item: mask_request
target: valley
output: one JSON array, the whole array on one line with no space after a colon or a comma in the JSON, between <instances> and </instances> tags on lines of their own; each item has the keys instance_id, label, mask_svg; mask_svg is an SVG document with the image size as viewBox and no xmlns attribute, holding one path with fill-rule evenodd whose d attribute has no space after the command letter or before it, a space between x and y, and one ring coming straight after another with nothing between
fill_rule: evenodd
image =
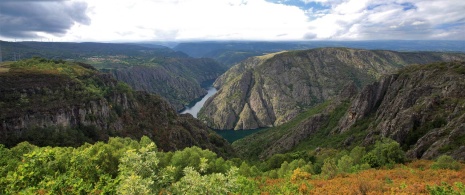
<instances>
[{"instance_id":1,"label":"valley","mask_svg":"<svg viewBox=\"0 0 465 195\"><path fill-rule=\"evenodd\" d=\"M379 195L383 194L465 195L465 1L461 0L362 0L147 0L139 1L117 0L0 0L0 195L313 195Z\"/></svg>"},{"instance_id":2,"label":"valley","mask_svg":"<svg viewBox=\"0 0 465 195\"><path fill-rule=\"evenodd\" d=\"M261 43L216 45L214 49L207 51L196 50L201 58L190 57L185 53L161 46L142 46L137 44L59 43L9 43L1 48L19 48L23 58L0 63L0 194L21 193L65 194L70 193L123 194L138 190L143 194L166 193L181 194L185 193L200 194L205 192L241 194L317 194L323 192L335 193L337 188L344 188L347 193L433 193L445 190L449 193L463 193L463 174L465 157L464 136L464 122L465 54L461 52L393 51L330 47L318 48L295 50L296 43L265 44ZM173 48L187 50L189 43ZM211 42L193 46L211 47ZM353 183L356 187L347 187L344 183ZM35 53L43 57L31 57Z\"/></svg>"}]
</instances>

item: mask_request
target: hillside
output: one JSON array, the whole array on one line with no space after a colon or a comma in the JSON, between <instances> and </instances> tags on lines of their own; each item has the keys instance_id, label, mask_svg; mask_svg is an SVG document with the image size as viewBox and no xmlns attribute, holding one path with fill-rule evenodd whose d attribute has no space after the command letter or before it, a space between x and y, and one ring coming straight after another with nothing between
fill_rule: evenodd
<instances>
[{"instance_id":1,"label":"hillside","mask_svg":"<svg viewBox=\"0 0 465 195\"><path fill-rule=\"evenodd\" d=\"M41 58L34 58L25 60L3 64L3 70L0 74L0 143L10 147L24 141L43 146L49 145L62 146L75 146L88 142L106 140L110 137L117 136L139 138L145 135L157 142L160 149L170 151L192 146L197 146L216 152L221 155L231 154L231 148L227 142L203 124L189 115L179 116L166 101L156 95L134 91L127 85L116 81L111 75L101 73L87 64L48 60Z\"/></svg>"},{"instance_id":2,"label":"hillside","mask_svg":"<svg viewBox=\"0 0 465 195\"><path fill-rule=\"evenodd\" d=\"M174 51L164 46L150 45L141 46L133 44L107 43L80 43L38 42L0 42L3 60L13 61L30 58L36 56L51 59L63 59L69 61L77 61L89 64L100 70L113 74L116 79L128 83L134 90L141 90L160 95L171 103L176 110L181 110L185 105L207 93L201 86L202 82L214 79L226 71L226 67L211 59L205 58L192 58L181 52Z\"/></svg>"},{"instance_id":3,"label":"hillside","mask_svg":"<svg viewBox=\"0 0 465 195\"><path fill-rule=\"evenodd\" d=\"M201 84L215 79L227 69L211 59L205 58L196 59L194 58L166 58L155 62L151 61L144 65L133 66L122 68L102 70L110 73L118 80L127 83L135 90L140 90L160 95L170 102L173 107L178 111L183 109L185 105L189 104L190 102L203 96L207 93Z\"/></svg>"},{"instance_id":4,"label":"hillside","mask_svg":"<svg viewBox=\"0 0 465 195\"><path fill-rule=\"evenodd\" d=\"M356 96L351 93L343 93L338 97L317 106L299 115L291 121L279 126L255 134L233 143L235 150L242 156L248 158L268 158L275 154L293 151L304 151L313 150L320 147L327 147L345 149L360 145L369 146L384 137L390 138L399 143L409 159L432 159L444 154L450 155L456 159L465 160L465 135L464 127L465 111L464 93L465 83L465 62L444 62L425 65L413 65L401 69L394 74L384 76L378 81L368 85Z\"/></svg>"},{"instance_id":5,"label":"hillside","mask_svg":"<svg viewBox=\"0 0 465 195\"><path fill-rule=\"evenodd\" d=\"M382 75L393 71L404 66L415 63L421 64L439 61L447 61L459 59L465 59L465 54L438 53L426 52L399 52L379 50L366 50L342 48L321 48L311 50L293 51L269 54L262 56L250 58L234 66L215 81L214 85L218 89L218 93L208 100L199 114L199 118L215 129L254 129L264 127L278 126L292 119L302 112L318 104L335 97L342 90L350 84L360 88L374 81Z\"/></svg>"},{"instance_id":6,"label":"hillside","mask_svg":"<svg viewBox=\"0 0 465 195\"><path fill-rule=\"evenodd\" d=\"M392 91L407 93L413 87L428 86L440 103L432 107L447 111L455 107L458 112L448 116L446 120L456 121L445 127L462 126L455 119L463 120L463 93L458 89L463 89L464 62L442 63L420 66L411 66L368 86L358 96L354 85L349 85L335 98L308 110L291 121L236 142L235 147L242 145L241 158L233 158L229 145L197 120L189 116L179 116L159 97L143 92L134 92L126 85L115 80L108 74L99 73L89 65L35 58L19 62L0 64L0 107L4 112L0 112L0 189L0 194L223 194L336 194L340 193L355 194L383 193L404 194L461 194L465 192L463 164L446 155L442 155L434 161L424 160L409 161L396 141L384 138L367 136L374 129L367 128L373 121L370 113L379 111L383 104L376 100L387 101ZM271 151L265 161L255 161L261 151ZM427 94L427 89L415 103L421 111L425 106L421 102ZM463 147L463 137L455 140L452 148ZM454 149L442 151L457 157ZM12 142L26 140L34 143L22 142L16 145ZM347 118L355 121L350 125L346 125ZM412 105L408 98L402 105ZM109 134L113 136L129 136L106 138ZM105 141L93 142L103 137ZM281 149L293 145L290 150ZM91 144L79 144L85 141ZM7 146L3 145L5 137ZM443 93L437 93L441 88ZM184 147L190 144L194 147Z\"/></svg>"}]
</instances>

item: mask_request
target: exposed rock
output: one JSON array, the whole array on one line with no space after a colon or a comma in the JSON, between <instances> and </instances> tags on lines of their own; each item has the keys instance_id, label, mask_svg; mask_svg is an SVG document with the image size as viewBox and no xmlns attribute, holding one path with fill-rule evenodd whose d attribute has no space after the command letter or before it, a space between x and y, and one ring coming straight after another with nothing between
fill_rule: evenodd
<instances>
[{"instance_id":1,"label":"exposed rock","mask_svg":"<svg viewBox=\"0 0 465 195\"><path fill-rule=\"evenodd\" d=\"M368 146L385 137L391 138L400 143L401 147L406 151L406 156L411 159L433 159L445 153L459 160L465 160L465 90L465 62L443 62L424 65L413 65L400 69L397 73L385 76L378 81L366 86L358 95L350 99L353 89L349 84L346 89L341 91L340 95L301 114L294 119L280 126L261 131L234 142L233 146L239 155L248 158L255 158L266 159L276 154L299 150L309 150L327 144L322 147L346 148L358 144ZM312 144L312 141L318 141L318 145Z\"/></svg>"},{"instance_id":2,"label":"exposed rock","mask_svg":"<svg viewBox=\"0 0 465 195\"><path fill-rule=\"evenodd\" d=\"M303 111L308 109L317 104L337 96L347 83L351 83L360 88L374 81L378 78L399 68L414 63L426 63L445 60L465 59L465 54L457 54L422 52L413 52L407 53L388 51L375 51L341 48L323 48L310 50L283 52L250 58L234 66L215 81L214 86L220 90L208 100L199 114L199 118L204 121L211 127L217 129L251 129L259 127L268 127L280 125L290 120ZM363 97L358 106L363 106L357 112L349 113L351 117L342 122L341 126L350 126L357 117L364 117L379 106L378 103L385 93L385 87L390 85L391 81L396 79L394 74L390 79L385 79L365 90L375 90Z\"/></svg>"},{"instance_id":3,"label":"exposed rock","mask_svg":"<svg viewBox=\"0 0 465 195\"><path fill-rule=\"evenodd\" d=\"M411 158L423 158L430 159L446 153L458 159L464 159L463 153L458 146L465 141L465 103L463 99L465 95L465 79L464 74L465 62L452 62L450 63L440 63L421 66L413 66L403 69L397 74L384 77L379 82L366 86L352 104L345 116L340 120L339 131L343 132L349 129L357 121L369 117L373 117L372 127L365 140L368 144L380 136L394 139L407 149L407 156Z\"/></svg>"}]
</instances>

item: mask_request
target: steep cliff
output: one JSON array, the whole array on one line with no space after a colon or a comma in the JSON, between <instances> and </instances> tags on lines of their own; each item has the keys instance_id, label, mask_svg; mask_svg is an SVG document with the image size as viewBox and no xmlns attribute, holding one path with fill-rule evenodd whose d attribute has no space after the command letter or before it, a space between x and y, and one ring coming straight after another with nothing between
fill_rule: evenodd
<instances>
[{"instance_id":1,"label":"steep cliff","mask_svg":"<svg viewBox=\"0 0 465 195\"><path fill-rule=\"evenodd\" d=\"M199 114L199 118L204 121L211 127L217 129L253 129L263 127L277 126L293 118L303 111L308 109L317 104L334 97L340 92L347 83L353 83L359 88L374 81L382 75L393 71L408 64L417 63L421 64L430 62L446 60L465 59L465 54L457 54L422 52L412 52L408 53L389 51L376 51L341 48L321 48L311 50L283 52L250 58L234 66L216 80L214 84L219 90L213 97L208 100Z\"/></svg>"},{"instance_id":2,"label":"steep cliff","mask_svg":"<svg viewBox=\"0 0 465 195\"><path fill-rule=\"evenodd\" d=\"M424 65L412 65L401 69L393 74L384 76L377 81L364 87L356 96L354 87L349 85L340 95L298 115L298 116L282 125L265 130L234 142L233 146L241 157L265 159L279 153L303 150L307 151L320 147L343 148L350 148L356 145L370 146L376 141L386 137L396 140L406 152L408 158L413 159L421 158L426 159L431 159L443 154L447 154L461 160L465 160L465 91L465 62L461 61L441 62Z\"/></svg>"},{"instance_id":3,"label":"steep cliff","mask_svg":"<svg viewBox=\"0 0 465 195\"><path fill-rule=\"evenodd\" d=\"M8 69L0 74L0 143L11 146L22 141L29 141L38 145L79 145L85 142L93 142L101 140L106 140L111 136L121 136L135 138L139 138L145 135L154 140L161 149L167 151L180 149L191 146L197 146L209 149L224 156L232 154L231 148L226 141L203 124L192 117L188 115L179 116L169 103L158 96L149 94L145 92L135 92L125 84L116 81L111 75L100 73L88 65L35 58L14 63L7 64Z\"/></svg>"},{"instance_id":4,"label":"steep cliff","mask_svg":"<svg viewBox=\"0 0 465 195\"><path fill-rule=\"evenodd\" d=\"M407 155L412 158L433 158L443 153L447 153L459 159L465 159L465 101L465 92L465 62L454 62L452 63L439 63L422 66L412 66L402 69L399 73L384 77L379 81L366 87L351 105L346 115L340 121L338 132L344 132L351 128L355 122L371 117L371 122L365 142L372 143L379 137L389 137L400 143L407 151Z\"/></svg>"}]
</instances>

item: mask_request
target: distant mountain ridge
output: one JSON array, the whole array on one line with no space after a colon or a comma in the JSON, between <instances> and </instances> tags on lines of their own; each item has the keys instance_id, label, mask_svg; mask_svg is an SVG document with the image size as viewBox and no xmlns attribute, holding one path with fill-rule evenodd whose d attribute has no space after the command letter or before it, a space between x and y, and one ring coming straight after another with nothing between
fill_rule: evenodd
<instances>
[{"instance_id":1,"label":"distant mountain ridge","mask_svg":"<svg viewBox=\"0 0 465 195\"><path fill-rule=\"evenodd\" d=\"M182 42L172 48L177 51L181 51L193 57L206 57L214 59L223 64L229 66L233 65L252 56L259 56L268 53L272 53L287 50L302 50L329 47L344 47L361 49L380 50L407 51L418 51L465 52L465 41L455 40L451 41L445 40L380 40L376 41L287 41L277 42L255 41L216 41L194 42Z\"/></svg>"},{"instance_id":2,"label":"distant mountain ridge","mask_svg":"<svg viewBox=\"0 0 465 195\"><path fill-rule=\"evenodd\" d=\"M334 97L346 86L352 84L360 88L374 81L382 75L392 72L397 69L410 64L421 64L441 61L464 60L465 54L459 53L413 52L401 52L378 50L367 50L343 48L320 48L308 50L283 52L250 58L234 66L215 81L214 85L218 88L218 92L208 100L199 114L199 118L215 129L253 129L280 125L290 120L306 109Z\"/></svg>"}]
</instances>

